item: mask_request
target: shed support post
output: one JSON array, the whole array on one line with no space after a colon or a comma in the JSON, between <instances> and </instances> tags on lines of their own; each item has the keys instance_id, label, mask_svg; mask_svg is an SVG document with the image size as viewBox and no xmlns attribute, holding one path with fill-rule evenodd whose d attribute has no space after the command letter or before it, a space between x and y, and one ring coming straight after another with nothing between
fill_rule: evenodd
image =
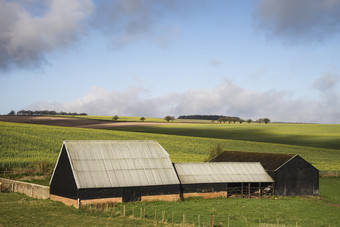
<instances>
[{"instance_id":1,"label":"shed support post","mask_svg":"<svg viewBox=\"0 0 340 227\"><path fill-rule=\"evenodd\" d=\"M259 197L262 197L261 184L260 182L259 185Z\"/></svg>"},{"instance_id":2,"label":"shed support post","mask_svg":"<svg viewBox=\"0 0 340 227\"><path fill-rule=\"evenodd\" d=\"M250 190L251 192L250 187L250 183L248 183L248 198L252 197L250 195Z\"/></svg>"},{"instance_id":3,"label":"shed support post","mask_svg":"<svg viewBox=\"0 0 340 227\"><path fill-rule=\"evenodd\" d=\"M228 198L228 182L226 185L226 198Z\"/></svg>"},{"instance_id":4,"label":"shed support post","mask_svg":"<svg viewBox=\"0 0 340 227\"><path fill-rule=\"evenodd\" d=\"M243 194L243 183L241 183L241 191L242 199L244 197Z\"/></svg>"},{"instance_id":5,"label":"shed support post","mask_svg":"<svg viewBox=\"0 0 340 227\"><path fill-rule=\"evenodd\" d=\"M81 206L81 201L79 197L77 200L77 208L79 209Z\"/></svg>"}]
</instances>

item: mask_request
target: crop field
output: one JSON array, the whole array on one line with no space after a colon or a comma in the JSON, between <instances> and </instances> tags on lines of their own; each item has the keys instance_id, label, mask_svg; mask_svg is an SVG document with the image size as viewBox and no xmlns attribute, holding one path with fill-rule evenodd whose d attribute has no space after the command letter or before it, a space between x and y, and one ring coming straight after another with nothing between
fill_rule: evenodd
<instances>
[{"instance_id":1,"label":"crop field","mask_svg":"<svg viewBox=\"0 0 340 227\"><path fill-rule=\"evenodd\" d=\"M223 136L223 128L219 125L213 125L209 127L216 127L216 138L212 138L209 132L203 130L207 125L186 125L162 127L148 127L126 128L122 130L139 130L139 128L149 132L136 132L112 130L87 129L25 124L0 122L0 167L28 167L32 162L45 161L52 165L56 162L63 140L155 140L159 142L170 155L172 162L200 162L207 158L210 149L220 143L226 150L237 150L253 152L264 152L295 153L300 155L322 171L340 171L340 153L339 149L334 149L308 146L294 145L288 144L288 138L285 144L273 143L273 136L269 137L272 142L250 141L237 139L217 138ZM185 130L190 130L193 136L183 135L184 134L190 134ZM171 131L174 135L165 134L167 130ZM324 141L320 140L319 147ZM257 137L253 133L249 136ZM270 125L262 125L263 128ZM201 136L197 136L197 133L201 133ZM205 132L206 137L202 136ZM334 139L338 137L333 135Z\"/></svg>"}]
</instances>

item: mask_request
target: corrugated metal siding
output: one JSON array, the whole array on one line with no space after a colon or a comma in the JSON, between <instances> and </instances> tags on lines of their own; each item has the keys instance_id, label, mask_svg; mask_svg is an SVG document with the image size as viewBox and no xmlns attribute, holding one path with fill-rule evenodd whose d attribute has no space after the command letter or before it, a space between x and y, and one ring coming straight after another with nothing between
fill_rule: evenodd
<instances>
[{"instance_id":1,"label":"corrugated metal siding","mask_svg":"<svg viewBox=\"0 0 340 227\"><path fill-rule=\"evenodd\" d=\"M272 178L270 177L259 162L252 162L248 163L244 162L240 163L232 162L227 162L223 163L221 162L219 163L176 163L175 166L178 175L182 184L212 183L236 183L245 182L249 183L262 182L273 182Z\"/></svg>"},{"instance_id":2,"label":"corrugated metal siding","mask_svg":"<svg viewBox=\"0 0 340 227\"><path fill-rule=\"evenodd\" d=\"M70 160L78 189L83 188L129 187L140 186L162 185L179 184L177 176L174 170L168 154L161 146L158 142L154 141L65 141L64 144L66 147Z\"/></svg>"}]
</instances>

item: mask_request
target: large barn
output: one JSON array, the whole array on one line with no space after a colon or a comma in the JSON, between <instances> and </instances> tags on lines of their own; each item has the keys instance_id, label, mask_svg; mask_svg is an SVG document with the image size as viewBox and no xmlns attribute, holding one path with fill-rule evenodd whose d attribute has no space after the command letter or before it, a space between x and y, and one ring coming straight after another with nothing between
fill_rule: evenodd
<instances>
[{"instance_id":1,"label":"large barn","mask_svg":"<svg viewBox=\"0 0 340 227\"><path fill-rule=\"evenodd\" d=\"M181 184L181 197L184 198L194 196L209 198L221 196L227 197L228 195L235 194L249 196L255 192L261 193L263 189L271 185L273 182L272 178L269 176L260 163L252 162L247 163L235 162L224 162L220 163L175 163L174 165Z\"/></svg>"},{"instance_id":2,"label":"large barn","mask_svg":"<svg viewBox=\"0 0 340 227\"><path fill-rule=\"evenodd\" d=\"M274 180L275 194L278 195L288 196L311 195L319 195L319 171L312 165L298 155L290 154L265 153L253 152L225 151L223 153L209 160L209 162L260 162L269 175L271 175Z\"/></svg>"},{"instance_id":3,"label":"large barn","mask_svg":"<svg viewBox=\"0 0 340 227\"><path fill-rule=\"evenodd\" d=\"M58 160L50 182L50 198L53 200L58 200L70 205L79 206L79 203L85 204L91 202L123 202L134 201L165 200L172 201L180 199L180 188L179 181L168 154L157 141L84 141L65 141L62 145Z\"/></svg>"}]
</instances>

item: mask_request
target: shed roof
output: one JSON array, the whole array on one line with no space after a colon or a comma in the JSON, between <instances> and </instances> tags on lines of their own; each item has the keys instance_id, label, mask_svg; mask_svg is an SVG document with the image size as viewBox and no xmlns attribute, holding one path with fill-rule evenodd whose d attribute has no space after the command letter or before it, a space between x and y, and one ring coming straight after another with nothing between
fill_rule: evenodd
<instances>
[{"instance_id":1,"label":"shed roof","mask_svg":"<svg viewBox=\"0 0 340 227\"><path fill-rule=\"evenodd\" d=\"M235 183L246 182L250 183L255 182L273 182L272 178L270 177L259 162L253 162L249 163L241 162L243 163L233 162L221 162L219 163L178 163L174 164L178 175L182 184L212 183Z\"/></svg>"},{"instance_id":2,"label":"shed roof","mask_svg":"<svg viewBox=\"0 0 340 227\"><path fill-rule=\"evenodd\" d=\"M253 152L233 151L224 151L224 152L208 161L211 162L260 162L266 171L267 170L271 170L273 171L280 167L295 156L295 154L291 154L269 153Z\"/></svg>"},{"instance_id":3,"label":"shed roof","mask_svg":"<svg viewBox=\"0 0 340 227\"><path fill-rule=\"evenodd\" d=\"M168 154L157 141L122 141L118 140L88 141L83 141L64 141L63 145L66 149L74 176L78 189L85 188L101 188L139 186L163 185L180 184L173 167Z\"/></svg>"}]
</instances>

